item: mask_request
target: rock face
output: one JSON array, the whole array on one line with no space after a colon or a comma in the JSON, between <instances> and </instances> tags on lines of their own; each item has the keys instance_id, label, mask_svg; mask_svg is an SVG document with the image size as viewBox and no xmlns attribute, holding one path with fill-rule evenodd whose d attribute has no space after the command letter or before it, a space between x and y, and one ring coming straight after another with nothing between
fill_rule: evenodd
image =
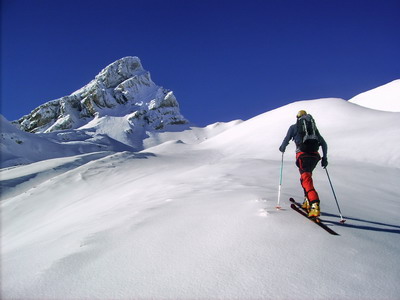
<instances>
[{"instance_id":1,"label":"rock face","mask_svg":"<svg viewBox=\"0 0 400 300\"><path fill-rule=\"evenodd\" d=\"M95 118L100 118L104 116L122 117L126 116L133 132L136 126L145 127L149 130L162 130L166 125L183 124L189 123L180 113L179 105L172 91L168 90L156 85L151 79L149 71L144 70L138 57L125 57L111 64L105 68L88 84L70 95L46 103L40 106L27 115L15 122L22 130L34 133L47 133L69 129L77 129L87 124Z\"/></svg>"}]
</instances>

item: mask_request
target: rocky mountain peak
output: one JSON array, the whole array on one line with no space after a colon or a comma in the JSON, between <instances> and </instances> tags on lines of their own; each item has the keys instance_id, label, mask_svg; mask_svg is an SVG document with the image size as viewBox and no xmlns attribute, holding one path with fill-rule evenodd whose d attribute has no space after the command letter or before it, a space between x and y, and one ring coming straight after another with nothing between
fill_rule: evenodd
<instances>
[{"instance_id":1,"label":"rocky mountain peak","mask_svg":"<svg viewBox=\"0 0 400 300\"><path fill-rule=\"evenodd\" d=\"M172 91L156 85L151 79L149 72L144 69L138 57L127 56L116 61L106 67L89 83L72 94L46 103L40 106L27 115L15 122L23 130L35 133L46 133L69 129L77 129L89 123L95 118L106 116L123 117L129 115L130 125L133 132L137 126L152 130L158 130L163 128L167 125L184 124L188 121L180 114L179 105Z\"/></svg>"},{"instance_id":2,"label":"rocky mountain peak","mask_svg":"<svg viewBox=\"0 0 400 300\"><path fill-rule=\"evenodd\" d=\"M132 57L128 56L130 57L125 57L118 60L112 63L105 68L95 77L97 81L102 82L106 88L115 88L119 84L135 76L143 75L143 73L147 73L143 68L139 58L137 57Z\"/></svg>"}]
</instances>

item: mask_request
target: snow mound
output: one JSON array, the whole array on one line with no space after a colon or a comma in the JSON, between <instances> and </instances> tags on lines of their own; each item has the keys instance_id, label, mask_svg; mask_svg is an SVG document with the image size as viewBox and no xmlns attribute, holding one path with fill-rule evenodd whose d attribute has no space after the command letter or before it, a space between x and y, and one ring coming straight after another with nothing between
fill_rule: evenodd
<instances>
[{"instance_id":1,"label":"snow mound","mask_svg":"<svg viewBox=\"0 0 400 300\"><path fill-rule=\"evenodd\" d=\"M369 108L377 110L396 112L400 112L400 80L395 80L391 82L384 85L358 95L349 100L350 102Z\"/></svg>"},{"instance_id":2,"label":"snow mound","mask_svg":"<svg viewBox=\"0 0 400 300\"><path fill-rule=\"evenodd\" d=\"M39 136L21 131L13 125L0 114L0 121L1 135L0 139L1 155L1 166L3 167L11 165L25 164L58 156L59 154L64 155L66 154L64 150L61 146L57 144Z\"/></svg>"},{"instance_id":3,"label":"snow mound","mask_svg":"<svg viewBox=\"0 0 400 300\"><path fill-rule=\"evenodd\" d=\"M204 147L221 149L228 154L243 157L276 157L276 153L290 125L296 122L296 115L299 110L305 110L315 118L318 129L328 144L328 159L333 161L337 159L364 162L380 165L400 167L400 144L398 140L400 133L400 127L397 123L400 119L400 113L386 112L373 110L336 98L320 99L295 102L280 108L264 113L227 130L204 143ZM286 152L295 151L293 141L288 147Z\"/></svg>"}]
</instances>

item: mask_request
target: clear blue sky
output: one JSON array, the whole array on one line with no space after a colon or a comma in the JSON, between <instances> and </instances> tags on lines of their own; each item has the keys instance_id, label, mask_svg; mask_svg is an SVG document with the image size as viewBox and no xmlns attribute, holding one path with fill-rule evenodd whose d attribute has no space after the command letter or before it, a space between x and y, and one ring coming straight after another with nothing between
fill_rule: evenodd
<instances>
[{"instance_id":1,"label":"clear blue sky","mask_svg":"<svg viewBox=\"0 0 400 300\"><path fill-rule=\"evenodd\" d=\"M201 0L92 0L2 0L1 20L1 85L1 112L8 120L15 120L43 103L69 94L85 85L105 66L124 56L139 56L145 69L149 70L155 83L173 90L180 104L182 114L191 121L202 126L215 122L249 118L297 100L336 97L349 99L357 94L400 78L400 0L394 0L286 0Z\"/></svg>"}]
</instances>

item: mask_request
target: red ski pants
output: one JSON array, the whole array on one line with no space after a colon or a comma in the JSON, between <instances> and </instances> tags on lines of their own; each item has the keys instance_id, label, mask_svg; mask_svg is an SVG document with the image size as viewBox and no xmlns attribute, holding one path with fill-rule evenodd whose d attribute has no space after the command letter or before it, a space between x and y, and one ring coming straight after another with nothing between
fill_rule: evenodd
<instances>
[{"instance_id":1,"label":"red ski pants","mask_svg":"<svg viewBox=\"0 0 400 300\"><path fill-rule=\"evenodd\" d=\"M318 152L308 153L304 152L300 152L296 154L296 164L299 169L300 175L301 175L300 180L302 188L303 186L304 193L310 202L319 202L319 198L318 194L313 185L312 172L315 168L318 162L321 158Z\"/></svg>"}]
</instances>

